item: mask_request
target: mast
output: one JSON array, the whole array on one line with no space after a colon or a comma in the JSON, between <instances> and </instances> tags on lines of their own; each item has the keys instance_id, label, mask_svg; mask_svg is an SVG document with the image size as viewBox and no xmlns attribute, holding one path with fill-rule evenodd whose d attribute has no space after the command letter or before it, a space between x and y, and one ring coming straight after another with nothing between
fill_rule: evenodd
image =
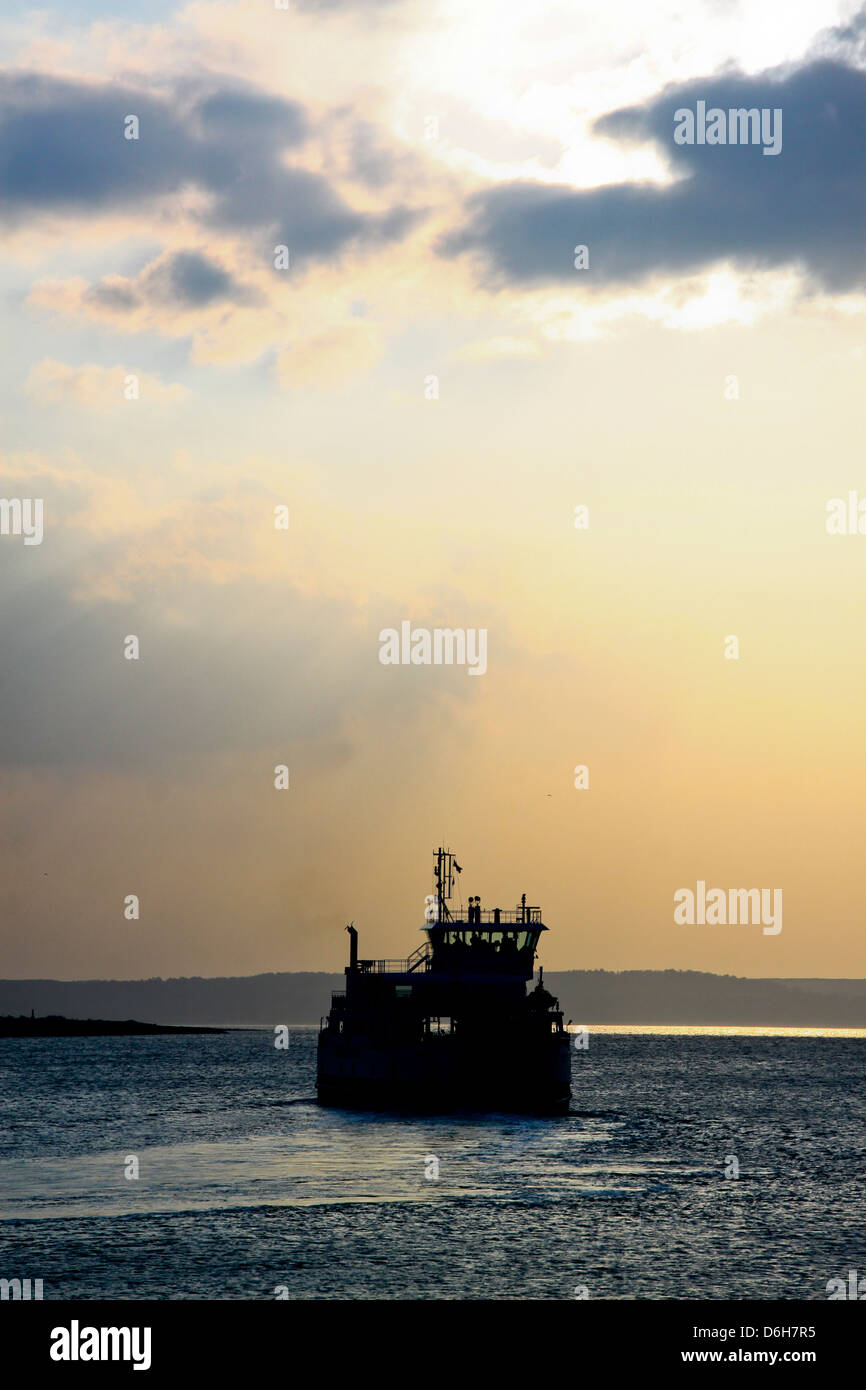
<instances>
[{"instance_id":1,"label":"mast","mask_svg":"<svg viewBox=\"0 0 866 1390\"><path fill-rule=\"evenodd\" d=\"M451 851L440 847L436 852L436 865L434 871L438 911L438 919L440 923L451 919L451 914L447 904L452 895L454 872L462 872L461 866L457 863L455 855Z\"/></svg>"}]
</instances>

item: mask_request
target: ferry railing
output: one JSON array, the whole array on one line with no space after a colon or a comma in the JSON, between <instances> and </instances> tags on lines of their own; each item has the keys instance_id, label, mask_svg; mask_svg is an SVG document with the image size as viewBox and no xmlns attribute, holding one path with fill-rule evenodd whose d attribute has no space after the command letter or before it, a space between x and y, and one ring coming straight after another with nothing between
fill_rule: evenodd
<instances>
[{"instance_id":1,"label":"ferry railing","mask_svg":"<svg viewBox=\"0 0 866 1390\"><path fill-rule=\"evenodd\" d=\"M532 924L542 924L542 908L528 906L524 908L520 907L514 910L492 909L479 909L476 921L482 923L524 926ZM462 917L455 920L462 924L471 925L475 924ZM446 922L437 925L450 925Z\"/></svg>"},{"instance_id":2,"label":"ferry railing","mask_svg":"<svg viewBox=\"0 0 866 1390\"><path fill-rule=\"evenodd\" d=\"M431 955L429 943L425 942L405 959L369 959L359 960L358 966L361 973L412 973L419 970L426 970L430 968Z\"/></svg>"}]
</instances>

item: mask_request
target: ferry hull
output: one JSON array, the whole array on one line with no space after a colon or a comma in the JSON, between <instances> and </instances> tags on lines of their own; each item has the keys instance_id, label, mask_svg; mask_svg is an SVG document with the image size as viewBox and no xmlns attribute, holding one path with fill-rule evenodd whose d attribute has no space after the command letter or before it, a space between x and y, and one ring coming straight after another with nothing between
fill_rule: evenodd
<instances>
[{"instance_id":1,"label":"ferry hull","mask_svg":"<svg viewBox=\"0 0 866 1390\"><path fill-rule=\"evenodd\" d=\"M326 1106L384 1110L407 1110L419 1113L448 1113L456 1111L567 1114L570 1106L570 1056L567 1036L550 1038L547 1046L524 1049L517 1054L492 1044L477 1052L449 1045L450 1039L434 1039L413 1049L374 1052L325 1038L320 1039L317 1085L319 1103Z\"/></svg>"}]
</instances>

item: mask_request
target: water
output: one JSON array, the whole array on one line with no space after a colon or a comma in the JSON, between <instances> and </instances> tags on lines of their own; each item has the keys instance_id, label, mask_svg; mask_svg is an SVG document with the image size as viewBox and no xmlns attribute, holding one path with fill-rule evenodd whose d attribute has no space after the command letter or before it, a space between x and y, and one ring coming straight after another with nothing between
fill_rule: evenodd
<instances>
[{"instance_id":1,"label":"water","mask_svg":"<svg viewBox=\"0 0 866 1390\"><path fill-rule=\"evenodd\" d=\"M284 1286L291 1298L565 1299L583 1285L592 1299L825 1299L827 1280L866 1266L863 1208L866 1038L858 1037L651 1035L593 1030L589 1050L573 1054L573 1112L559 1120L495 1116L395 1117L319 1109L314 1100L315 1030L293 1028L288 1051L276 1050L271 1032L141 1038L0 1040L0 1277L42 1278L45 1298L268 1299ZM739 1161L739 1179L723 1177L729 1154ZM140 1178L124 1177L125 1159L139 1159Z\"/></svg>"}]
</instances>

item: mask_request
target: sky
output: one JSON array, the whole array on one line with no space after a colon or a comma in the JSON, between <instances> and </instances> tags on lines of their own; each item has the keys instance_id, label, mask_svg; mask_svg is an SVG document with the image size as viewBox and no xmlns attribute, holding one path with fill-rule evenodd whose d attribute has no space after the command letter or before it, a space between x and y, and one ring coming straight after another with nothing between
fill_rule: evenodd
<instances>
[{"instance_id":1,"label":"sky","mask_svg":"<svg viewBox=\"0 0 866 1390\"><path fill-rule=\"evenodd\" d=\"M79 1L51 7L6 1L0 23L0 298L0 497L43 500L42 543L0 533L0 976L83 979L341 969L352 919L365 956L406 956L419 942L435 846L450 843L464 868L460 891L507 908L524 892L545 911L543 963L553 969L694 969L753 976L862 977L866 535L828 532L828 503L866 491L862 442L866 325L866 9L830 0L466 4L417 0L196 3ZM380 634L402 624L487 631L487 667L382 664ZM782 149L767 157L761 144L677 144L674 112L701 104L781 112ZM674 894L709 887L782 890L783 928L675 922Z\"/></svg>"}]
</instances>

